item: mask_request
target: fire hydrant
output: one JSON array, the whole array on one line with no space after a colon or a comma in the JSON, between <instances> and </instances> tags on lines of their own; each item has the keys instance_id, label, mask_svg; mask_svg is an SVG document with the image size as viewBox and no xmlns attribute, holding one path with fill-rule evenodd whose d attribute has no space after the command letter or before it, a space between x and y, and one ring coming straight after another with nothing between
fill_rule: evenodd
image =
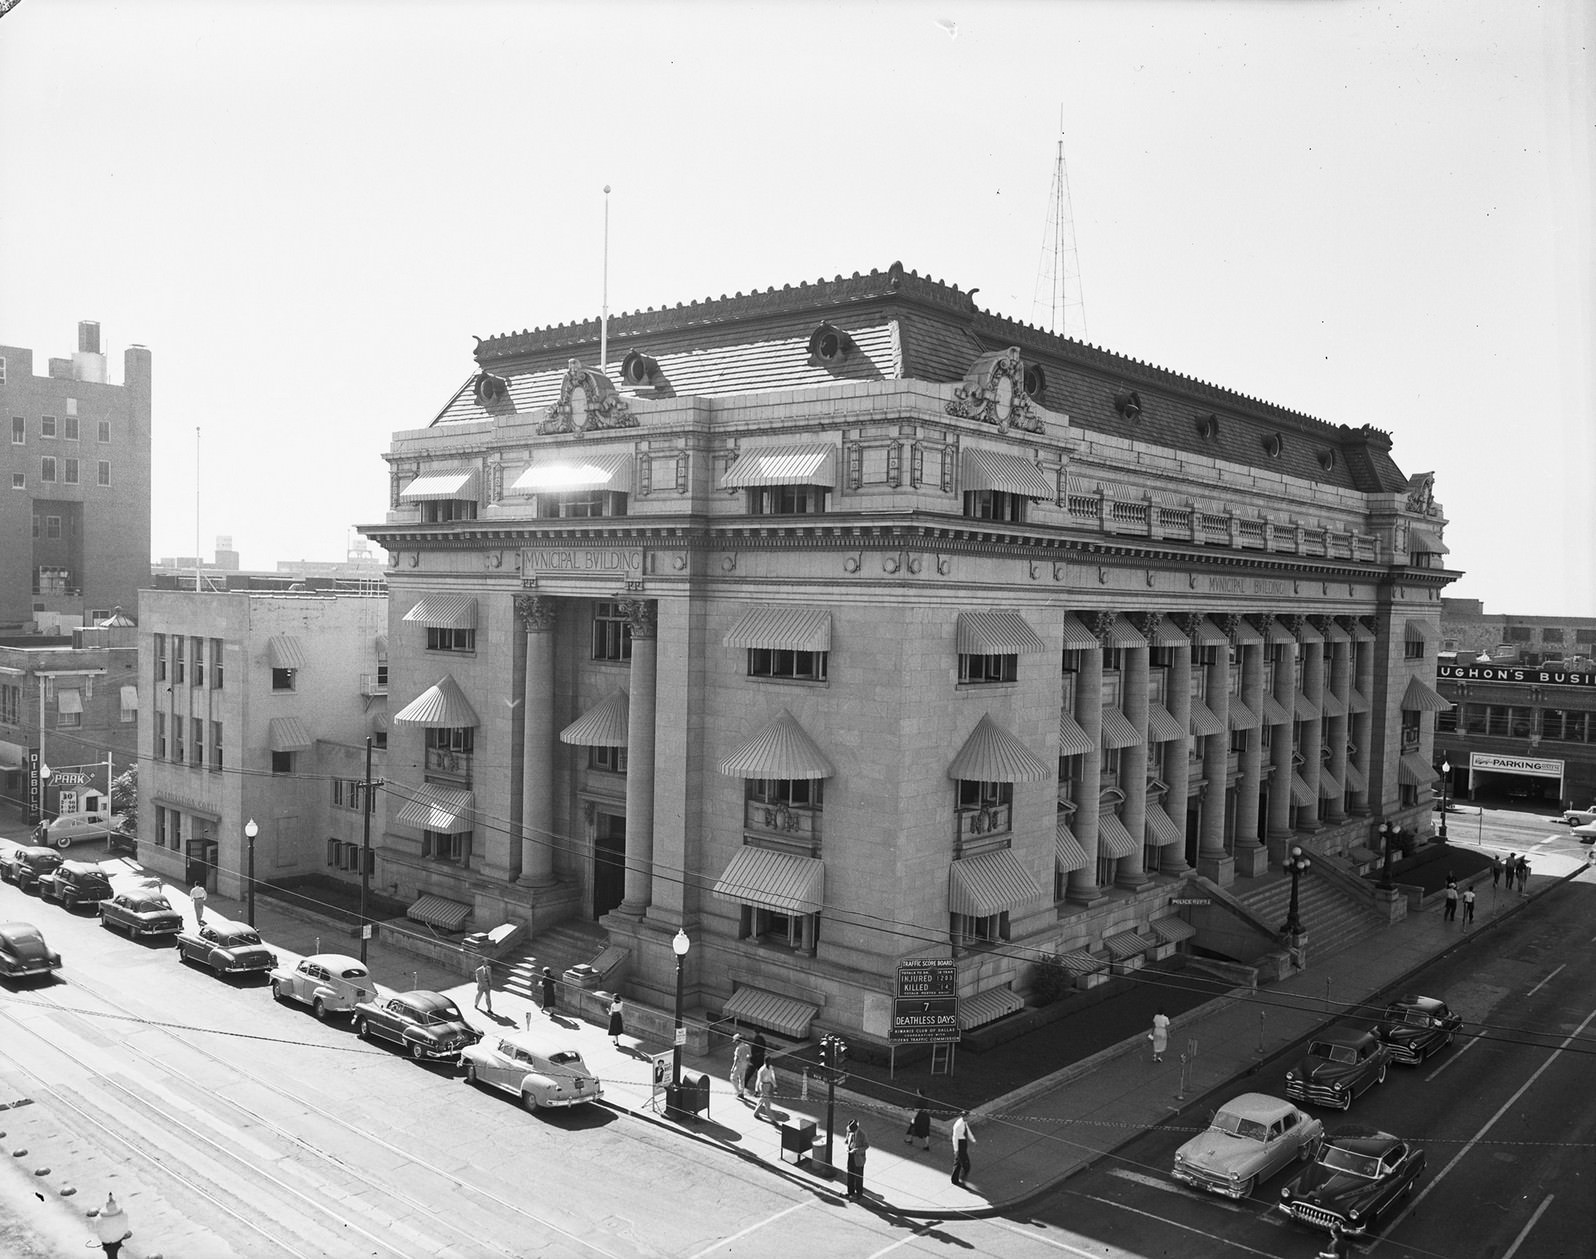
<instances>
[{"instance_id":1,"label":"fire hydrant","mask_svg":"<svg viewBox=\"0 0 1596 1259\"><path fill-rule=\"evenodd\" d=\"M95 1220L96 1234L107 1259L117 1259L123 1241L133 1234L127 1226L127 1216L115 1200L114 1195L108 1193L107 1201Z\"/></svg>"}]
</instances>

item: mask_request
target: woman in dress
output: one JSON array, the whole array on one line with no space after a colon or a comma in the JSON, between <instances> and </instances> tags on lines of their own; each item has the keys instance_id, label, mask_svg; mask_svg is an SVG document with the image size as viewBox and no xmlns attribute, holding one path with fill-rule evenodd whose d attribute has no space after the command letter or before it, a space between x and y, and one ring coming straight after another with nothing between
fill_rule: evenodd
<instances>
[{"instance_id":1,"label":"woman in dress","mask_svg":"<svg viewBox=\"0 0 1596 1259\"><path fill-rule=\"evenodd\" d=\"M1149 1035L1152 1045L1152 1062L1162 1062L1162 1056L1167 1047L1167 1039L1170 1020L1161 1006L1152 1020L1152 1030Z\"/></svg>"},{"instance_id":2,"label":"woman in dress","mask_svg":"<svg viewBox=\"0 0 1596 1259\"><path fill-rule=\"evenodd\" d=\"M618 995L613 996L609 1008L608 1033L614 1045L619 1049L619 1038L624 1032L623 1002Z\"/></svg>"}]
</instances>

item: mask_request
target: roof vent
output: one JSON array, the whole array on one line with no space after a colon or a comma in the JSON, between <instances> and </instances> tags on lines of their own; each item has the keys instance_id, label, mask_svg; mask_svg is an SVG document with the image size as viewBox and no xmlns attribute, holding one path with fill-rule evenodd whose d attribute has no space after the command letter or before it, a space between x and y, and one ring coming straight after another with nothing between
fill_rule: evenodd
<instances>
[{"instance_id":1,"label":"roof vent","mask_svg":"<svg viewBox=\"0 0 1596 1259\"><path fill-rule=\"evenodd\" d=\"M1334 449L1325 448L1318 451L1317 456L1318 463L1324 471L1329 472L1335 468L1337 459Z\"/></svg>"},{"instance_id":2,"label":"roof vent","mask_svg":"<svg viewBox=\"0 0 1596 1259\"><path fill-rule=\"evenodd\" d=\"M816 327L809 340L808 348L810 365L834 367L842 364L854 348L852 341L844 331L829 323L823 323Z\"/></svg>"},{"instance_id":3,"label":"roof vent","mask_svg":"<svg viewBox=\"0 0 1596 1259\"><path fill-rule=\"evenodd\" d=\"M1141 415L1142 407L1138 392L1133 390L1122 390L1115 393L1113 399L1115 409L1121 417L1130 420L1135 420Z\"/></svg>"},{"instance_id":4,"label":"roof vent","mask_svg":"<svg viewBox=\"0 0 1596 1259\"><path fill-rule=\"evenodd\" d=\"M624 383L634 387L645 387L655 384L660 374L659 364L655 358L633 351L625 356L621 366L621 372Z\"/></svg>"},{"instance_id":5,"label":"roof vent","mask_svg":"<svg viewBox=\"0 0 1596 1259\"><path fill-rule=\"evenodd\" d=\"M1023 381L1023 386L1027 396L1034 400L1040 400L1045 393L1047 384L1046 374L1043 368L1037 364L1027 363L1024 368Z\"/></svg>"},{"instance_id":6,"label":"roof vent","mask_svg":"<svg viewBox=\"0 0 1596 1259\"><path fill-rule=\"evenodd\" d=\"M487 372L481 372L475 378L473 384L474 398L478 405L486 407L504 402L508 395L507 383L504 379Z\"/></svg>"},{"instance_id":7,"label":"roof vent","mask_svg":"<svg viewBox=\"0 0 1596 1259\"><path fill-rule=\"evenodd\" d=\"M1196 416L1196 429L1200 437L1206 440L1212 441L1217 439L1220 429L1219 417L1213 412Z\"/></svg>"},{"instance_id":8,"label":"roof vent","mask_svg":"<svg viewBox=\"0 0 1596 1259\"><path fill-rule=\"evenodd\" d=\"M1275 433L1263 438L1263 449L1270 458L1279 458L1282 453L1284 444L1282 434Z\"/></svg>"}]
</instances>

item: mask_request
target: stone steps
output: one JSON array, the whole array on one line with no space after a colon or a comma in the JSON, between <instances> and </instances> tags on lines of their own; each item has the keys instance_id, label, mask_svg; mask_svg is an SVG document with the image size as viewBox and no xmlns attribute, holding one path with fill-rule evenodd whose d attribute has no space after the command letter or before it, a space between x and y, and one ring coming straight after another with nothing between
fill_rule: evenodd
<instances>
[{"instance_id":1,"label":"stone steps","mask_svg":"<svg viewBox=\"0 0 1596 1259\"><path fill-rule=\"evenodd\" d=\"M539 981L542 967L548 966L560 980L569 967L579 964L590 964L608 945L607 933L595 924L566 921L541 932L529 941L521 952L495 963L496 985L506 990L536 1000L540 997Z\"/></svg>"},{"instance_id":2,"label":"stone steps","mask_svg":"<svg viewBox=\"0 0 1596 1259\"><path fill-rule=\"evenodd\" d=\"M1307 949L1310 960L1329 957L1383 924L1380 918L1325 881L1313 879L1311 872L1302 878L1299 888L1299 918L1307 933ZM1291 881L1284 873L1273 871L1254 879L1240 881L1230 889L1254 915L1270 927L1278 929L1285 922L1289 912Z\"/></svg>"}]
</instances>

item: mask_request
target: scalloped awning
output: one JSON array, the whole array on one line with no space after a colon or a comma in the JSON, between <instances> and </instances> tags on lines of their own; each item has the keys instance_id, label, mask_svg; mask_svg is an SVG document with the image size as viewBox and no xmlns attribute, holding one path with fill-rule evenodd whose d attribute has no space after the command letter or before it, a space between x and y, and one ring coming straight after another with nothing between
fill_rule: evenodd
<instances>
[{"instance_id":1,"label":"scalloped awning","mask_svg":"<svg viewBox=\"0 0 1596 1259\"><path fill-rule=\"evenodd\" d=\"M1056 765L1050 767L1033 754L1020 740L994 723L989 715L984 714L948 768L947 776L953 780L1008 783L1043 780L1057 775Z\"/></svg>"},{"instance_id":2,"label":"scalloped awning","mask_svg":"<svg viewBox=\"0 0 1596 1259\"><path fill-rule=\"evenodd\" d=\"M1453 708L1453 704L1447 700L1420 678L1411 677L1400 705L1403 710L1418 711L1446 711Z\"/></svg>"},{"instance_id":3,"label":"scalloped awning","mask_svg":"<svg viewBox=\"0 0 1596 1259\"><path fill-rule=\"evenodd\" d=\"M578 746L624 748L628 746L629 699L626 692L618 691L596 705L559 733L560 742Z\"/></svg>"},{"instance_id":4,"label":"scalloped awning","mask_svg":"<svg viewBox=\"0 0 1596 1259\"><path fill-rule=\"evenodd\" d=\"M452 676L446 675L392 716L395 723L444 728L476 728L480 723L479 718Z\"/></svg>"},{"instance_id":5,"label":"scalloped awning","mask_svg":"<svg viewBox=\"0 0 1596 1259\"><path fill-rule=\"evenodd\" d=\"M830 762L789 712L784 709L775 720L719 763L718 769L722 774L747 779L823 779L833 777L835 772Z\"/></svg>"}]
</instances>

